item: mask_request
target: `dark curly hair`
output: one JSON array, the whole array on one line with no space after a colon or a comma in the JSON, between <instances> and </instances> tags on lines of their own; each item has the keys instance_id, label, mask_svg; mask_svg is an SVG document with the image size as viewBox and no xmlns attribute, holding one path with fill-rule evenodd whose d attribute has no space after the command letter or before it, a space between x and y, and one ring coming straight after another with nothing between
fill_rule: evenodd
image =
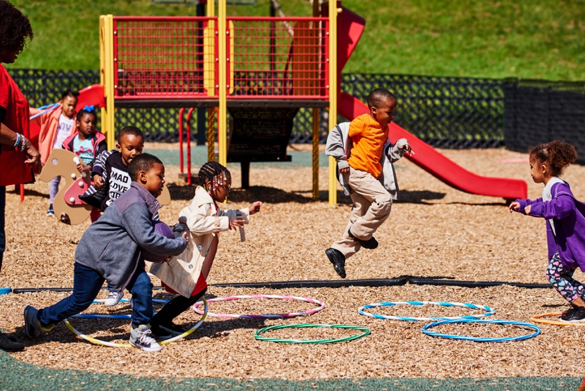
<instances>
[{"instance_id":1,"label":"dark curly hair","mask_svg":"<svg viewBox=\"0 0 585 391\"><path fill-rule=\"evenodd\" d=\"M2 21L0 24L0 52L2 51L15 52L20 53L24 47L26 38L33 39L33 33L29 18L16 8L7 0L0 0L0 20Z\"/></svg>"},{"instance_id":2,"label":"dark curly hair","mask_svg":"<svg viewBox=\"0 0 585 391\"><path fill-rule=\"evenodd\" d=\"M553 176L557 176L561 175L565 167L575 162L577 158L577 153L575 149L571 144L562 142L557 140L545 144L541 144L530 149L529 154L530 159L542 163L548 163L550 167Z\"/></svg>"}]
</instances>

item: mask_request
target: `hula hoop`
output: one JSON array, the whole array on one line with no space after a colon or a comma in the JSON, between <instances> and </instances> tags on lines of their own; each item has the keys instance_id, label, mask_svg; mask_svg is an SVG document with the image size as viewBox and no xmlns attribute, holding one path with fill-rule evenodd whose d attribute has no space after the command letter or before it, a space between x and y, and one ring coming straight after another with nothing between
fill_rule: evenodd
<instances>
[{"instance_id":1,"label":"hula hoop","mask_svg":"<svg viewBox=\"0 0 585 391\"><path fill-rule=\"evenodd\" d=\"M472 320L494 315L496 311L487 306L473 304L471 303L466 303L436 302L407 301L403 302L383 302L364 305L357 310L361 315L368 316L379 319L410 321L429 321L452 320ZM416 305L420 306L429 305L434 305L454 307L464 307L474 309L479 309L487 311L486 313L482 314L451 317L408 317L383 315L370 313L363 310L366 309L382 306L393 306L395 305Z\"/></svg>"},{"instance_id":2,"label":"hula hoop","mask_svg":"<svg viewBox=\"0 0 585 391\"><path fill-rule=\"evenodd\" d=\"M265 327L255 332L254 337L258 340L264 341L288 343L309 344L332 343L351 341L365 336L370 334L370 330L364 327L339 324L293 324L289 325L278 325ZM262 337L260 334L270 330L289 328L312 328L315 327L340 328L359 330L364 333L353 336L335 339L309 340L285 339Z\"/></svg>"},{"instance_id":3,"label":"hula hoop","mask_svg":"<svg viewBox=\"0 0 585 391\"><path fill-rule=\"evenodd\" d=\"M422 329L423 333L432 336L445 338L471 341L478 342L504 342L522 340L528 339L536 336L540 334L540 329L538 326L528 323L518 321L498 320L483 320L477 319L475 320L447 320L435 322L425 325ZM527 335L512 337L499 338L479 337L474 337L439 333L430 331L429 330L430 328L445 324L454 324L457 323L480 323L489 324L512 325L527 327L536 331L534 333Z\"/></svg>"},{"instance_id":4,"label":"hula hoop","mask_svg":"<svg viewBox=\"0 0 585 391\"><path fill-rule=\"evenodd\" d=\"M540 318L549 317L553 317L551 316L559 317L563 314L561 313L546 313L548 314L544 314L536 315L530 318L531 321L538 323L544 324L548 324L562 326L570 326L585 327L585 323L583 322L578 323L574 322L568 322L561 320L560 319L556 321L550 320L544 320Z\"/></svg>"},{"instance_id":5,"label":"hula hoop","mask_svg":"<svg viewBox=\"0 0 585 391\"><path fill-rule=\"evenodd\" d=\"M129 344L122 344L105 341L85 335L74 328L71 324L69 318L65 320L66 326L74 333L80 337L94 344L112 347L123 348L128 348L133 347ZM186 337L192 333L198 328L199 328L207 316L208 309L208 305L205 297L203 297L204 311L201 318L199 322L197 323L190 329L181 334L169 339L159 342L160 345L164 345L169 344L178 340Z\"/></svg>"},{"instance_id":6,"label":"hula hoop","mask_svg":"<svg viewBox=\"0 0 585 391\"><path fill-rule=\"evenodd\" d=\"M207 300L209 303L223 301L227 301L243 299L273 299L296 300L317 304L320 306L313 309L291 313L273 314L250 315L244 314L224 314L208 313L208 316L231 318L244 318L255 319L278 318L288 318L313 314L325 308L325 303L315 299L307 297L307 298L291 296L275 295L242 295L240 296L234 296L215 298ZM201 310L197 308L202 302L198 302L193 305L194 311L199 314L202 314Z\"/></svg>"}]
</instances>

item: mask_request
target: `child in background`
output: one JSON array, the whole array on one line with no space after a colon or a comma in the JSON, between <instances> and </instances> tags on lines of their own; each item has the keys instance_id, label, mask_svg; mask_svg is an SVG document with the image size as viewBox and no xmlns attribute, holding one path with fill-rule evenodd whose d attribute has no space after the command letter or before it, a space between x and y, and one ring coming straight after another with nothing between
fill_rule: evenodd
<instances>
[{"instance_id":1,"label":"child in background","mask_svg":"<svg viewBox=\"0 0 585 391\"><path fill-rule=\"evenodd\" d=\"M575 162L577 158L576 150L572 145L555 140L551 142L534 147L529 152L530 173L534 182L544 184L541 198L534 200L527 199L523 200L518 199L510 204L509 209L523 214L546 219L548 253L549 263L546 274L549 281L562 297L570 303L572 308L562 313L561 319L570 322L580 322L585 321L585 286L572 278L577 266L585 272L585 204L575 199L568 184L559 177L567 166Z\"/></svg>"},{"instance_id":2,"label":"child in background","mask_svg":"<svg viewBox=\"0 0 585 391\"><path fill-rule=\"evenodd\" d=\"M94 184L79 198L85 202L104 211L108 208L108 206L126 192L130 187L131 179L128 170L128 165L132 162L134 158L142 153L144 145L144 139L143 134L140 129L134 126L126 126L119 131L116 147L116 150L108 151L99 155L92 169L92 176ZM116 290L108 284L109 293L104 303L105 306L115 306L122 298L124 294L123 290ZM158 214L153 218L158 221Z\"/></svg>"},{"instance_id":3,"label":"child in background","mask_svg":"<svg viewBox=\"0 0 585 391\"><path fill-rule=\"evenodd\" d=\"M132 181L130 189L108 208L100 219L89 226L81 238L75 254L74 285L72 295L49 307L39 310L29 305L24 309L25 333L32 339L44 331L50 331L55 324L87 309L98 294L105 279L118 290L126 288L132 293L132 329L130 337L130 345L146 351L158 351L162 348L150 335L150 330L147 324L153 314L152 301L152 284L146 271L144 261L141 255L141 249L157 255L178 255L187 247L187 234L175 239L170 239L155 232L153 218L160 206L155 197L160 195L164 185L164 166L160 160L153 155L143 154L133 160L128 169Z\"/></svg>"},{"instance_id":4,"label":"child in background","mask_svg":"<svg viewBox=\"0 0 585 391\"><path fill-rule=\"evenodd\" d=\"M78 100L78 93L70 90L66 90L61 94L60 107L54 110L47 115L40 116L36 119L40 126L39 141L39 148L41 155L41 165L44 166L49 156L53 149L63 149L63 143L75 130L75 111ZM53 203L56 194L57 194L61 177L58 176L51 180L49 184L50 204L47 212L47 216L54 216Z\"/></svg>"},{"instance_id":5,"label":"child in background","mask_svg":"<svg viewBox=\"0 0 585 391\"><path fill-rule=\"evenodd\" d=\"M369 94L367 101L370 112L359 116L352 121L348 130L346 125L341 129L342 124L331 130L327 143L326 155L334 157L337 161L341 184L351 197L353 204L349 221L341 236L325 253L340 277L346 278L345 261L362 247L373 250L379 245L373 235L378 228L389 216L393 199L397 198L398 187L392 163L401 158L405 152L412 153L412 150L406 139L400 139L392 146L388 137L390 123L394 117L397 101L392 92L379 87Z\"/></svg>"},{"instance_id":6,"label":"child in background","mask_svg":"<svg viewBox=\"0 0 585 391\"><path fill-rule=\"evenodd\" d=\"M173 319L186 310L201 298L205 292L207 287L206 281L215 257L218 245L218 232L241 228L248 222L249 216L259 212L262 202L256 201L247 208L239 210L222 210L217 204L226 201L231 185L231 176L229 171L223 166L216 162L208 162L201 167L199 174L199 181L201 185L196 188L194 197L190 204L179 213L179 222L173 231L181 233L189 233L190 241L184 252L174 257L167 263L155 264L151 267L150 272L160 278L167 291L178 295L163 307L150 321L151 329L154 335L163 339L186 332L182 327L173 323Z\"/></svg>"},{"instance_id":7,"label":"child in background","mask_svg":"<svg viewBox=\"0 0 585 391\"><path fill-rule=\"evenodd\" d=\"M86 106L77 113L75 125L77 130L63 141L63 149L68 150L76 154L81 159L77 166L80 173L89 175L92 169L97 156L108 149L104 134L97 131L97 117L92 106Z\"/></svg>"}]
</instances>

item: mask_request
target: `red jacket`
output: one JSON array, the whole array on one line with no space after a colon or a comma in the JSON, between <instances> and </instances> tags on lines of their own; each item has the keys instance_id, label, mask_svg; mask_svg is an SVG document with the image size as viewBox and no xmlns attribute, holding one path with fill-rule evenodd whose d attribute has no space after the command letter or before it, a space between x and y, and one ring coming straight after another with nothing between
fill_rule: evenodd
<instances>
[{"instance_id":1,"label":"red jacket","mask_svg":"<svg viewBox=\"0 0 585 391\"><path fill-rule=\"evenodd\" d=\"M4 67L0 64L0 105L6 109L6 115L3 123L14 132L19 133L30 139L29 116L29 106L26 99L14 81L10 76ZM34 178L31 167L24 163L26 156L25 152L18 151L12 146L6 145L2 145L0 149L0 186L20 184L32 182Z\"/></svg>"}]
</instances>

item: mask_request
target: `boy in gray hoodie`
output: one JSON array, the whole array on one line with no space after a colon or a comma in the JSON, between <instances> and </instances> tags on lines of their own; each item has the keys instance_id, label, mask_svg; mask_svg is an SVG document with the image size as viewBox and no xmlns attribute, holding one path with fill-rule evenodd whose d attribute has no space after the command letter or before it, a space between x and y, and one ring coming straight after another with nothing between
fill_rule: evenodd
<instances>
[{"instance_id":1,"label":"boy in gray hoodie","mask_svg":"<svg viewBox=\"0 0 585 391\"><path fill-rule=\"evenodd\" d=\"M72 295L49 307L38 310L31 306L27 306L24 311L25 331L28 337L34 338L42 332L51 330L55 324L67 318L82 312L90 306L98 294L104 281L108 281L116 289L128 289L132 294L132 329L130 339L130 345L146 351L159 351L162 347L152 338L148 322L153 315L152 298L152 284L145 270L145 265L141 250L157 255L179 255L187 247L187 240L185 236L173 240L155 232L153 218L160 206L156 199L163 189L164 183L164 166L158 158L149 154L141 154L132 160L128 167L128 171L132 180L131 188L108 208L103 215L86 230L80 241L75 254L74 283Z\"/></svg>"}]
</instances>

